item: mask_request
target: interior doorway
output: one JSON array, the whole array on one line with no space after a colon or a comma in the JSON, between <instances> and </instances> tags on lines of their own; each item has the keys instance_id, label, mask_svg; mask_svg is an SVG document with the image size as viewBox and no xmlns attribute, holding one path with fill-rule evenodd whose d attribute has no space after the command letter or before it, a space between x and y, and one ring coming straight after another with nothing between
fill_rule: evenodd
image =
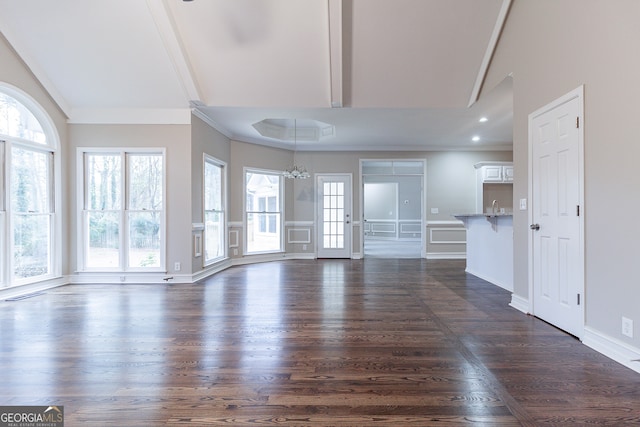
<instances>
[{"instance_id":1,"label":"interior doorway","mask_svg":"<svg viewBox=\"0 0 640 427\"><path fill-rule=\"evenodd\" d=\"M362 252L365 257L396 258L425 258L424 223L424 194L425 160L401 159L391 159L387 160L360 160L362 189L361 212L363 213L362 238Z\"/></svg>"}]
</instances>

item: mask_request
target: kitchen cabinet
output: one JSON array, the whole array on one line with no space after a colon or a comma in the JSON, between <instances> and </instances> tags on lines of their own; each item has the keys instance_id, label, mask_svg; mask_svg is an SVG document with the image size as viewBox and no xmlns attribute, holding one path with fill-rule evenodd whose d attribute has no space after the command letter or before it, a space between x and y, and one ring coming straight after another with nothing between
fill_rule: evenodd
<instances>
[{"instance_id":1,"label":"kitchen cabinet","mask_svg":"<svg viewBox=\"0 0 640 427\"><path fill-rule=\"evenodd\" d=\"M480 173L480 177L483 183L513 183L513 164L485 164L479 167Z\"/></svg>"},{"instance_id":2,"label":"kitchen cabinet","mask_svg":"<svg viewBox=\"0 0 640 427\"><path fill-rule=\"evenodd\" d=\"M514 176L513 162L481 162L474 165L476 172L476 213L482 213L489 212L491 205L492 199L497 199L499 206L507 211L512 212L512 187Z\"/></svg>"}]
</instances>

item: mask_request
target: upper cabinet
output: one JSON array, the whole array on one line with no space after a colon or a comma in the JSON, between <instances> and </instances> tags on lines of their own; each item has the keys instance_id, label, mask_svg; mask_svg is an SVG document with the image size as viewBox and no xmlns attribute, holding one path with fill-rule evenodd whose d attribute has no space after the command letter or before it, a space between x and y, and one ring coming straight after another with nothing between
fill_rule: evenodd
<instances>
[{"instance_id":1,"label":"upper cabinet","mask_svg":"<svg viewBox=\"0 0 640 427\"><path fill-rule=\"evenodd\" d=\"M477 171L478 179L483 183L513 183L513 165L511 162L487 163L483 162L475 165Z\"/></svg>"},{"instance_id":2,"label":"upper cabinet","mask_svg":"<svg viewBox=\"0 0 640 427\"><path fill-rule=\"evenodd\" d=\"M476 172L476 213L481 213L490 212L492 205L492 201L496 200L500 208L504 208L506 212L512 212L513 198L512 185L501 185L504 184L513 184L514 176L513 162L481 162L474 165Z\"/></svg>"}]
</instances>

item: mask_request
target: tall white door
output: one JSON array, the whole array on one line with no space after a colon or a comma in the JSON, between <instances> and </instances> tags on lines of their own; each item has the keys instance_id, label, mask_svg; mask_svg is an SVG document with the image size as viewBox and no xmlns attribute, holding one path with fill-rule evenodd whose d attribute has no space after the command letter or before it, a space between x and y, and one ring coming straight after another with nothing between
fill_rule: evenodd
<instances>
[{"instance_id":1,"label":"tall white door","mask_svg":"<svg viewBox=\"0 0 640 427\"><path fill-rule=\"evenodd\" d=\"M578 337L582 337L584 325L584 255L582 233L582 135L582 87L553 104L530 116L532 167L531 219L532 247L531 272L533 281L533 314L538 317Z\"/></svg>"},{"instance_id":2,"label":"tall white door","mask_svg":"<svg viewBox=\"0 0 640 427\"><path fill-rule=\"evenodd\" d=\"M316 176L317 200L318 211L317 216L317 258L351 258L352 252L351 238L352 234L352 178L350 174L324 174Z\"/></svg>"}]
</instances>

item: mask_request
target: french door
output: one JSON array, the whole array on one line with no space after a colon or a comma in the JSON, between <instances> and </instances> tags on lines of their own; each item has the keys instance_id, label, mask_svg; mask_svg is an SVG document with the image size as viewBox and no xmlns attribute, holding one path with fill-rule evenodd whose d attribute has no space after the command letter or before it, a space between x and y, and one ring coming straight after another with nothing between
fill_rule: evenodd
<instances>
[{"instance_id":1,"label":"french door","mask_svg":"<svg viewBox=\"0 0 640 427\"><path fill-rule=\"evenodd\" d=\"M316 178L317 198L317 254L317 258L351 258L352 252L352 174L318 174Z\"/></svg>"}]
</instances>

